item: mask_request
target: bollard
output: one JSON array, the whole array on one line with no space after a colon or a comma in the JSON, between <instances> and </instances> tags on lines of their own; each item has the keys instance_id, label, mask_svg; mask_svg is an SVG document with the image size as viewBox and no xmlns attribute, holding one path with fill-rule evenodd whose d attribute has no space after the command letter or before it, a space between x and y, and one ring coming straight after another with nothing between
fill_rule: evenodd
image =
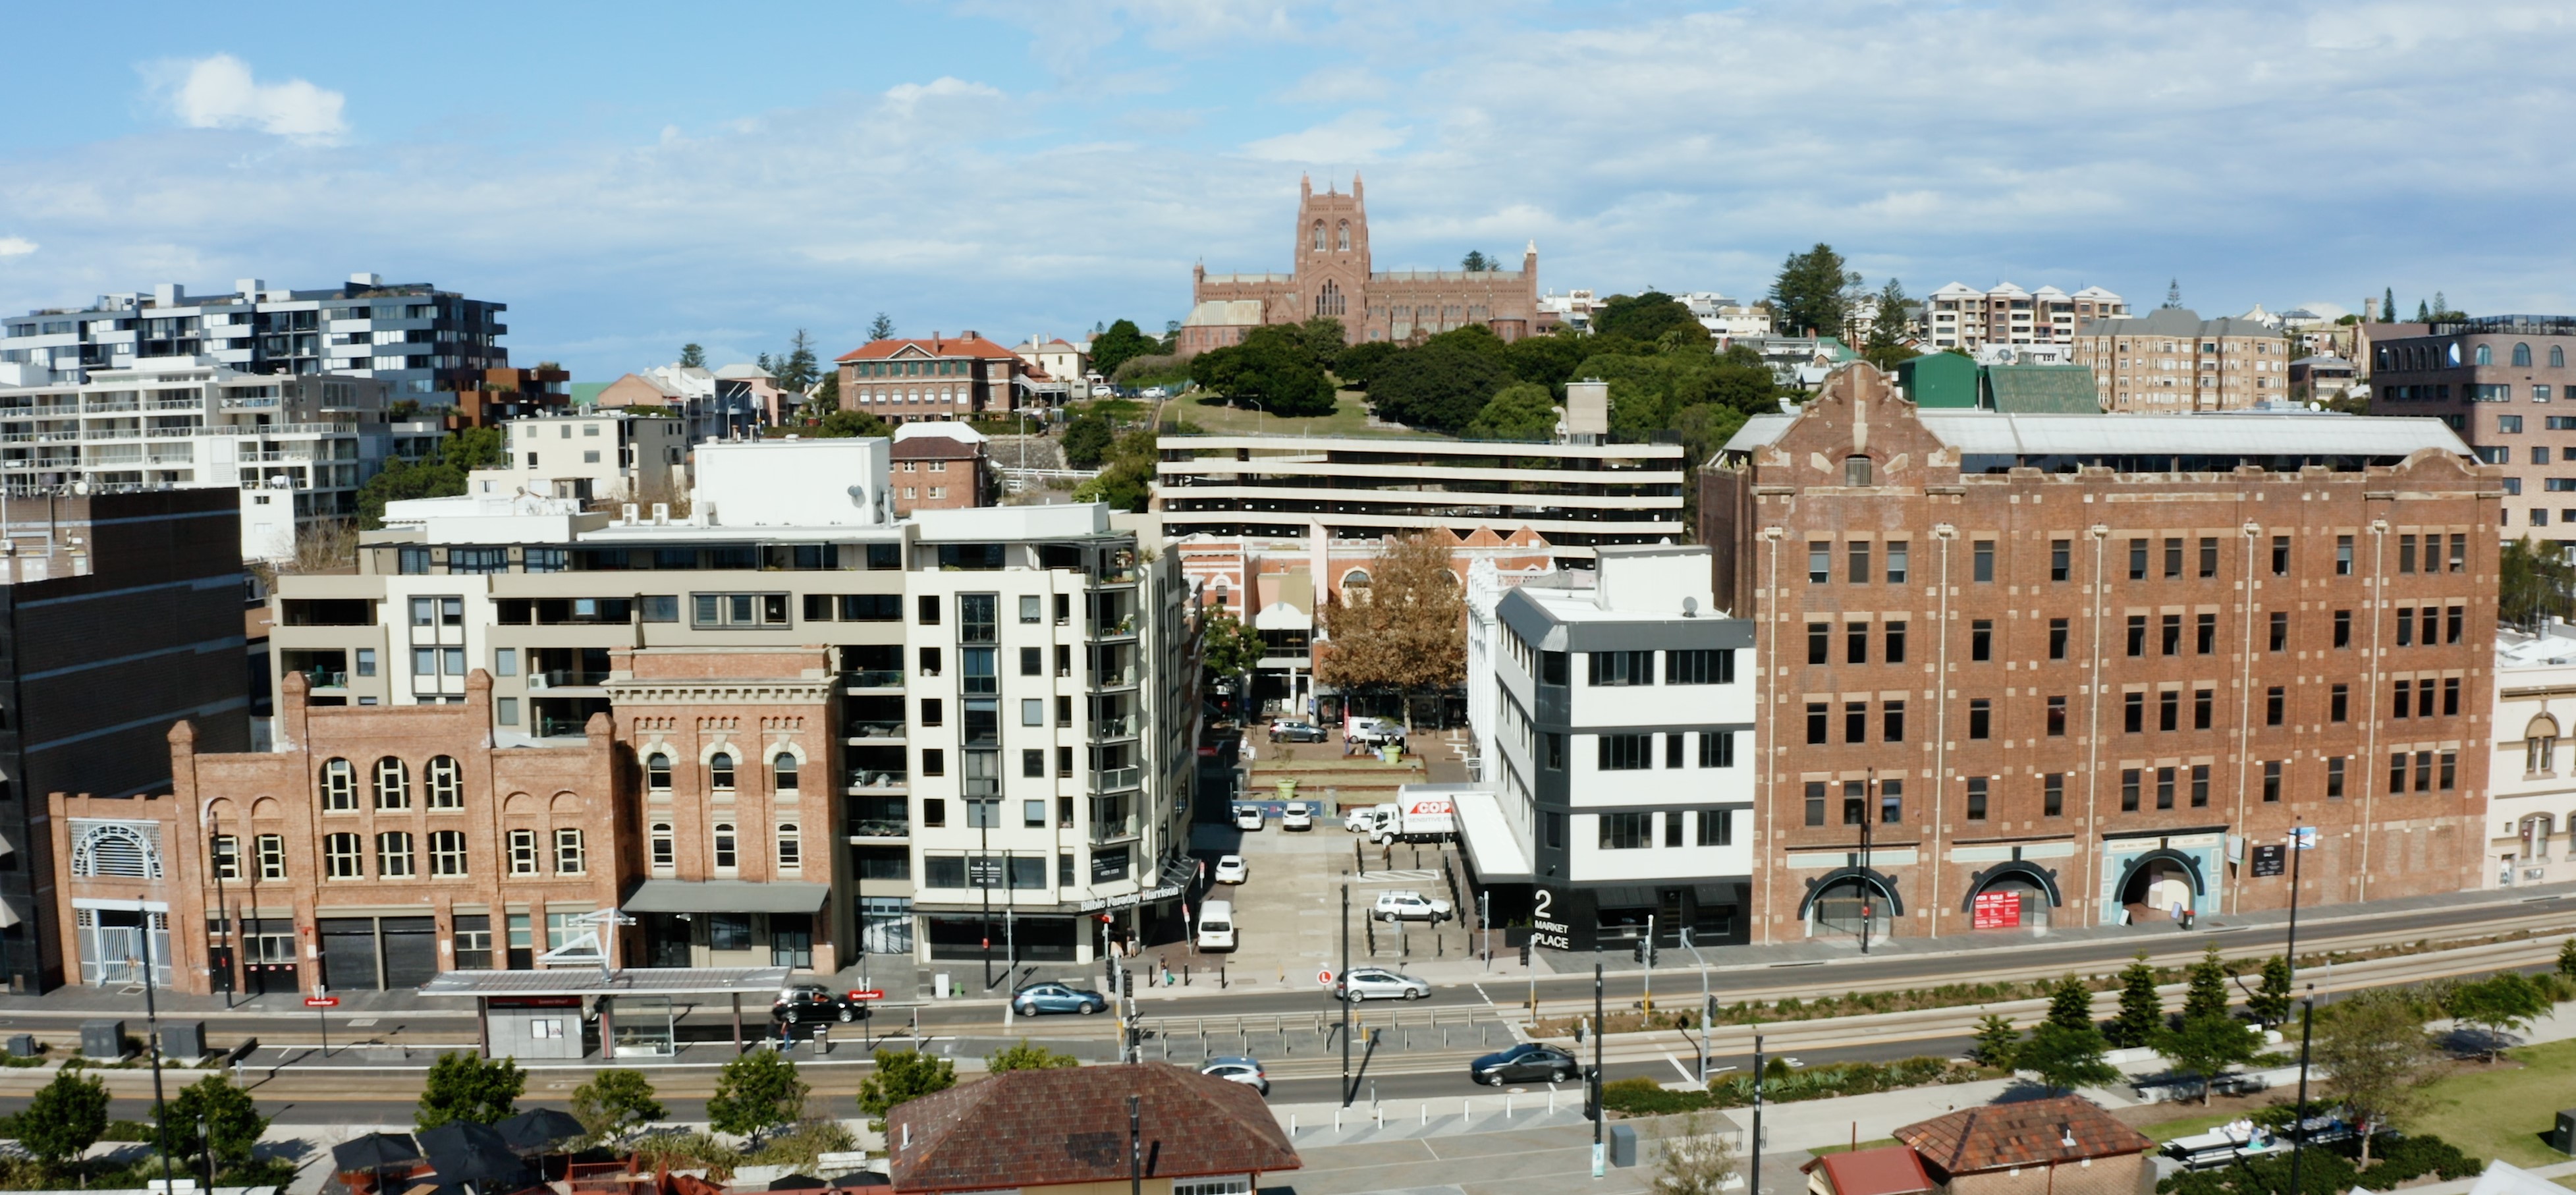
<instances>
[{"instance_id":1,"label":"bollard","mask_svg":"<svg viewBox=\"0 0 2576 1195\"><path fill-rule=\"evenodd\" d=\"M1221 963L1219 973L1221 990L1229 986L1225 964Z\"/></svg>"},{"instance_id":2,"label":"bollard","mask_svg":"<svg viewBox=\"0 0 2576 1195\"><path fill-rule=\"evenodd\" d=\"M1342 1125L1342 1120L1341 1109L1336 1108L1334 1114L1334 1131L1338 1133L1341 1129Z\"/></svg>"},{"instance_id":3,"label":"bollard","mask_svg":"<svg viewBox=\"0 0 2576 1195\"><path fill-rule=\"evenodd\" d=\"M1427 1102L1419 1105L1419 1126L1427 1128Z\"/></svg>"},{"instance_id":4,"label":"bollard","mask_svg":"<svg viewBox=\"0 0 2576 1195\"><path fill-rule=\"evenodd\" d=\"M1191 981L1191 965L1185 962L1182 977L1183 986L1188 986Z\"/></svg>"},{"instance_id":5,"label":"bollard","mask_svg":"<svg viewBox=\"0 0 2576 1195\"><path fill-rule=\"evenodd\" d=\"M1556 1110L1556 1100L1557 1090L1552 1084L1549 1090L1549 1099L1548 1112L1551 1116Z\"/></svg>"},{"instance_id":6,"label":"bollard","mask_svg":"<svg viewBox=\"0 0 2576 1195\"><path fill-rule=\"evenodd\" d=\"M1479 1046L1482 1047L1488 1044L1487 1032L1490 1027L1490 1022L1480 1022L1478 1027L1479 1029Z\"/></svg>"},{"instance_id":7,"label":"bollard","mask_svg":"<svg viewBox=\"0 0 2576 1195\"><path fill-rule=\"evenodd\" d=\"M1298 1119L1297 1114L1292 1113L1290 1130L1292 1139L1298 1131Z\"/></svg>"},{"instance_id":8,"label":"bollard","mask_svg":"<svg viewBox=\"0 0 2576 1195\"><path fill-rule=\"evenodd\" d=\"M1506 1116L1507 1120L1512 1119L1514 1110L1513 1105L1513 1098L1511 1094L1507 1092L1506 1097Z\"/></svg>"},{"instance_id":9,"label":"bollard","mask_svg":"<svg viewBox=\"0 0 2576 1195\"><path fill-rule=\"evenodd\" d=\"M1376 1125L1381 1131L1384 1127L1384 1111L1382 1106L1375 1107L1375 1113Z\"/></svg>"},{"instance_id":10,"label":"bollard","mask_svg":"<svg viewBox=\"0 0 2576 1195\"><path fill-rule=\"evenodd\" d=\"M1469 1101L1462 1097L1461 1102L1461 1116L1462 1124L1468 1120L1469 1116Z\"/></svg>"}]
</instances>

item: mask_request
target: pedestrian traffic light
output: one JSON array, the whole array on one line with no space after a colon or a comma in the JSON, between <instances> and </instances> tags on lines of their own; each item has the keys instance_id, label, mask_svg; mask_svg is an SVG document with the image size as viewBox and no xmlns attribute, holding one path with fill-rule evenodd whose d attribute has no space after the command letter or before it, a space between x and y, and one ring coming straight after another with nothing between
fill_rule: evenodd
<instances>
[{"instance_id":1,"label":"pedestrian traffic light","mask_svg":"<svg viewBox=\"0 0 2576 1195\"><path fill-rule=\"evenodd\" d=\"M1519 957L1520 965L1526 968L1530 967L1532 960L1532 945L1525 940L1519 947Z\"/></svg>"}]
</instances>

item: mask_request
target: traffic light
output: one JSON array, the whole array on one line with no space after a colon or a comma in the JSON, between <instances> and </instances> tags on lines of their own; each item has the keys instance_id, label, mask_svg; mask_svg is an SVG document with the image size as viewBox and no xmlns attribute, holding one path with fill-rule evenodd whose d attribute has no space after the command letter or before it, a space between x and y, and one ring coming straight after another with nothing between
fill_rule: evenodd
<instances>
[{"instance_id":1,"label":"traffic light","mask_svg":"<svg viewBox=\"0 0 2576 1195\"><path fill-rule=\"evenodd\" d=\"M1524 941L1519 948L1519 957L1520 965L1525 969L1531 966L1532 960L1532 946L1528 941Z\"/></svg>"},{"instance_id":2,"label":"traffic light","mask_svg":"<svg viewBox=\"0 0 2576 1195\"><path fill-rule=\"evenodd\" d=\"M1633 960L1641 964L1652 967L1656 960L1656 944L1649 938L1641 938L1633 944Z\"/></svg>"}]
</instances>

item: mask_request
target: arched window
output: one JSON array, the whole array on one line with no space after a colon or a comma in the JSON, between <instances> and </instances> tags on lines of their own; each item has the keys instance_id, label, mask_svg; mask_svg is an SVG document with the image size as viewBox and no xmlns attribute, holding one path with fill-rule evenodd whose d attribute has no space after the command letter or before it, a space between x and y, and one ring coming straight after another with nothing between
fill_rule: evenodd
<instances>
[{"instance_id":1,"label":"arched window","mask_svg":"<svg viewBox=\"0 0 2576 1195\"><path fill-rule=\"evenodd\" d=\"M397 758L383 757L374 767L374 806L380 810L400 810L409 808L410 802L407 765Z\"/></svg>"},{"instance_id":2,"label":"arched window","mask_svg":"<svg viewBox=\"0 0 2576 1195\"><path fill-rule=\"evenodd\" d=\"M728 822L715 824L713 836L714 867L720 870L730 871L738 866L738 857L734 824Z\"/></svg>"},{"instance_id":3,"label":"arched window","mask_svg":"<svg viewBox=\"0 0 2576 1195\"><path fill-rule=\"evenodd\" d=\"M653 823L650 828L650 854L651 866L657 870L669 870L675 867L675 844L672 825L668 823Z\"/></svg>"},{"instance_id":4,"label":"arched window","mask_svg":"<svg viewBox=\"0 0 2576 1195\"><path fill-rule=\"evenodd\" d=\"M1341 221L1338 226L1338 250L1348 252L1351 248L1350 228L1348 221Z\"/></svg>"},{"instance_id":5,"label":"arched window","mask_svg":"<svg viewBox=\"0 0 2576 1195\"><path fill-rule=\"evenodd\" d=\"M735 787L735 758L728 752L718 752L709 759L709 772L711 788L719 789L731 789Z\"/></svg>"},{"instance_id":6,"label":"arched window","mask_svg":"<svg viewBox=\"0 0 2576 1195\"><path fill-rule=\"evenodd\" d=\"M1319 316L1339 316L1346 312L1346 301L1336 282L1327 280L1319 290L1315 299L1315 314Z\"/></svg>"},{"instance_id":7,"label":"arched window","mask_svg":"<svg viewBox=\"0 0 2576 1195\"><path fill-rule=\"evenodd\" d=\"M2474 354L2474 364L2481 366L2489 366L2493 364L2493 357L2492 346L2482 344L2475 347Z\"/></svg>"},{"instance_id":8,"label":"arched window","mask_svg":"<svg viewBox=\"0 0 2576 1195\"><path fill-rule=\"evenodd\" d=\"M790 822L778 824L777 833L777 866L783 870L801 870L801 850L798 824Z\"/></svg>"},{"instance_id":9,"label":"arched window","mask_svg":"<svg viewBox=\"0 0 2576 1195\"><path fill-rule=\"evenodd\" d=\"M1874 485L1872 461L1868 457L1860 455L1846 457L1843 467L1843 484L1848 487L1865 487Z\"/></svg>"},{"instance_id":10,"label":"arched window","mask_svg":"<svg viewBox=\"0 0 2576 1195\"><path fill-rule=\"evenodd\" d=\"M667 792L672 788L672 762L669 755L658 751L647 757L645 764L647 789L652 791Z\"/></svg>"},{"instance_id":11,"label":"arched window","mask_svg":"<svg viewBox=\"0 0 2576 1195\"><path fill-rule=\"evenodd\" d=\"M428 807L432 809L458 809L462 807L462 768L453 757L441 755L432 758L425 768L425 781Z\"/></svg>"},{"instance_id":12,"label":"arched window","mask_svg":"<svg viewBox=\"0 0 2576 1195\"><path fill-rule=\"evenodd\" d=\"M72 872L73 876L162 879L162 863L158 848L158 826L75 822L72 850Z\"/></svg>"},{"instance_id":13,"label":"arched window","mask_svg":"<svg viewBox=\"0 0 2576 1195\"><path fill-rule=\"evenodd\" d=\"M1371 584L1371 578L1367 570L1353 569L1342 578L1342 585L1344 589L1359 588L1368 588Z\"/></svg>"},{"instance_id":14,"label":"arched window","mask_svg":"<svg viewBox=\"0 0 2576 1195\"><path fill-rule=\"evenodd\" d=\"M780 793L796 792L798 788L798 760L791 752L780 751L772 759L773 777L773 790Z\"/></svg>"},{"instance_id":15,"label":"arched window","mask_svg":"<svg viewBox=\"0 0 2576 1195\"><path fill-rule=\"evenodd\" d=\"M1312 250L1319 253L1325 251L1325 224L1319 220L1312 225Z\"/></svg>"},{"instance_id":16,"label":"arched window","mask_svg":"<svg viewBox=\"0 0 2576 1195\"><path fill-rule=\"evenodd\" d=\"M2524 342L2516 342L2511 352L2511 365L2515 367L2529 367L2534 363L2529 345Z\"/></svg>"},{"instance_id":17,"label":"arched window","mask_svg":"<svg viewBox=\"0 0 2576 1195\"><path fill-rule=\"evenodd\" d=\"M2566 363L2565 352L2563 346L2552 345L2549 351L2548 363L2551 368L2564 368Z\"/></svg>"},{"instance_id":18,"label":"arched window","mask_svg":"<svg viewBox=\"0 0 2576 1195\"><path fill-rule=\"evenodd\" d=\"M323 808L327 811L346 811L356 809L354 793L354 769L346 759L334 758L327 761L322 768L320 785Z\"/></svg>"},{"instance_id":19,"label":"arched window","mask_svg":"<svg viewBox=\"0 0 2576 1195\"><path fill-rule=\"evenodd\" d=\"M2527 725L2524 736L2526 745L2526 772L2532 774L2546 774L2554 771L2556 746L2559 736L2559 728L2554 718L2547 714L2533 716Z\"/></svg>"}]
</instances>

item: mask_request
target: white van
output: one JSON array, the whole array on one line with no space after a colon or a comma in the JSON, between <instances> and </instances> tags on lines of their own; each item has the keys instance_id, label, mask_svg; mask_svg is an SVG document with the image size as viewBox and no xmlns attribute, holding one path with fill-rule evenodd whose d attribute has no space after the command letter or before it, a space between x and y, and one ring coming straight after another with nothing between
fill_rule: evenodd
<instances>
[{"instance_id":1,"label":"white van","mask_svg":"<svg viewBox=\"0 0 2576 1195\"><path fill-rule=\"evenodd\" d=\"M1196 934L1196 944L1199 949L1232 951L1237 945L1231 901L1213 900L1204 903L1200 908Z\"/></svg>"}]
</instances>

